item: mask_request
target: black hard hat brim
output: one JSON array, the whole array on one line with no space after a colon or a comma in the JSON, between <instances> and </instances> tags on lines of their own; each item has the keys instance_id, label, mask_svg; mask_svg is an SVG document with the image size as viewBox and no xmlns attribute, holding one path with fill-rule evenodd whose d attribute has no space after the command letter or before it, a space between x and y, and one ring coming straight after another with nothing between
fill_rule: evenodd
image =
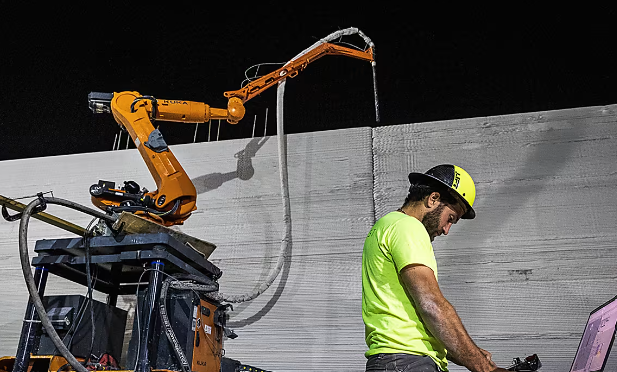
<instances>
[{"instance_id":1,"label":"black hard hat brim","mask_svg":"<svg viewBox=\"0 0 617 372\"><path fill-rule=\"evenodd\" d=\"M408 177L410 183L414 183L425 184L429 185L435 181L442 185L444 185L450 193L456 197L464 206L466 210L465 214L460 219L474 219L476 215L475 211L472 206L468 203L466 199L462 196L454 189L452 187L436 177L423 173L411 172Z\"/></svg>"}]
</instances>

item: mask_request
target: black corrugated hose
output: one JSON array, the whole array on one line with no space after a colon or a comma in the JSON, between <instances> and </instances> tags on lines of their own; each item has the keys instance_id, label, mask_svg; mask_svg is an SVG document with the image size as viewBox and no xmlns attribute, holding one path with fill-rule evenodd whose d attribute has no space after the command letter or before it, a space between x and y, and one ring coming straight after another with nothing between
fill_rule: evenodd
<instances>
[{"instance_id":1,"label":"black corrugated hose","mask_svg":"<svg viewBox=\"0 0 617 372\"><path fill-rule=\"evenodd\" d=\"M22 270L31 300L32 301L39 316L41 322L55 346L61 354L77 372L89 372L71 353L56 332L47 314L41 299L39 295L30 265L27 242L27 233L29 220L35 208L46 203L61 205L93 216L112 223L115 222L116 218L94 209L63 199L52 197L39 197L28 204L22 213L19 231L19 248Z\"/></svg>"},{"instance_id":2,"label":"black corrugated hose","mask_svg":"<svg viewBox=\"0 0 617 372\"><path fill-rule=\"evenodd\" d=\"M184 288L186 290L192 290L196 292L202 292L206 293L213 292L218 290L218 285L206 282L201 278L195 275L185 274L176 274L163 281L160 292L159 307L159 312L167 338L177 358L183 372L191 372L191 367L186 356L181 347L174 332L167 314L167 304L166 306L168 288L175 282L179 282L181 280L191 280L197 283L196 286Z\"/></svg>"}]
</instances>

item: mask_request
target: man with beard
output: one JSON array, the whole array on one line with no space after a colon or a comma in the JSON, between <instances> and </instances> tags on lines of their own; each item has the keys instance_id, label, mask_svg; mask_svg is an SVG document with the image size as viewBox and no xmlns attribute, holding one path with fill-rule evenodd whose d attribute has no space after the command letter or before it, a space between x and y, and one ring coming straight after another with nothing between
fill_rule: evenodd
<instances>
[{"instance_id":1,"label":"man with beard","mask_svg":"<svg viewBox=\"0 0 617 372\"><path fill-rule=\"evenodd\" d=\"M475 186L473 180L465 170L455 165L438 165L423 173L409 173L410 186L409 193L402 207L380 218L370 231L364 243L362 271L362 307L366 342L368 346L366 372L405 371L447 371L448 360L474 371L506 371L492 362L490 353L478 347L466 331L454 308L444 297L437 282L437 266L431 242L439 235L447 235L452 225L457 223L459 219L474 219L475 213L472 207L475 197Z\"/></svg>"}]
</instances>

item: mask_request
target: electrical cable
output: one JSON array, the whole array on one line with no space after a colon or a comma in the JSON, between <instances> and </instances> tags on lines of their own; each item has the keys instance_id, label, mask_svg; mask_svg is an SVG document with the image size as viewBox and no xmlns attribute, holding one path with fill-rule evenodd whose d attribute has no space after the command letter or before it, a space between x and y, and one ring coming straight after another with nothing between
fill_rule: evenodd
<instances>
[{"instance_id":1,"label":"electrical cable","mask_svg":"<svg viewBox=\"0 0 617 372\"><path fill-rule=\"evenodd\" d=\"M72 347L73 340L84 316L86 308L89 303L87 300L87 294L86 296L86 300L82 302L77 311L76 315L73 316L73 321L71 325L67 331L62 341L68 348ZM98 277L98 268L99 267L95 266L95 273L93 276L93 282L96 282ZM57 355L58 350L55 347L53 355ZM70 338L67 343L67 337L68 339L70 335Z\"/></svg>"},{"instance_id":2,"label":"electrical cable","mask_svg":"<svg viewBox=\"0 0 617 372\"><path fill-rule=\"evenodd\" d=\"M88 303L88 300L82 302L78 309L77 314L73 317L74 319L78 318L78 320L73 322L70 328L68 329L63 341L67 346L71 348L73 340L75 336L76 332L80 325L82 320L83 320ZM94 282L96 282L98 275L98 268L95 267L96 271L94 275ZM67 344L66 340L69 336L70 334L70 338ZM55 349L54 354L56 356L57 349Z\"/></svg>"},{"instance_id":3,"label":"electrical cable","mask_svg":"<svg viewBox=\"0 0 617 372\"><path fill-rule=\"evenodd\" d=\"M75 332L81 323L85 312L86 307L88 302L87 301L83 301L77 310L77 314L73 316L73 321L62 340L64 344L68 347L72 346L73 339L75 335ZM94 282L96 282L98 275L98 269L99 268L95 267L96 270L94 276ZM56 347L52 353L55 357L58 351ZM68 339L70 335L70 338L67 343L67 337Z\"/></svg>"},{"instance_id":4,"label":"electrical cable","mask_svg":"<svg viewBox=\"0 0 617 372\"><path fill-rule=\"evenodd\" d=\"M91 328L91 342L90 349L88 355L85 360L86 364L91 357L94 346L95 338L94 304L92 294L93 290L92 279L90 266L91 262L90 241L91 234L91 230L93 223L98 219L93 218L85 230L83 238L84 243L84 247L86 262L86 273L87 289L88 289L86 301L89 303L90 310Z\"/></svg>"},{"instance_id":5,"label":"electrical cable","mask_svg":"<svg viewBox=\"0 0 617 372\"><path fill-rule=\"evenodd\" d=\"M195 275L183 274L177 274L172 276L168 274L168 278L163 281L161 288L159 302L159 314L161 318L167 339L170 343L183 372L190 372L191 368L185 354L182 349L169 320L167 313L167 306L166 302L168 289L173 281L179 281L179 279L189 279L202 284L204 288L204 291L211 292L216 291L219 285L208 283L201 278Z\"/></svg>"},{"instance_id":6,"label":"electrical cable","mask_svg":"<svg viewBox=\"0 0 617 372\"><path fill-rule=\"evenodd\" d=\"M136 112L135 105L137 103L140 101L145 100L150 100L152 104L152 110L150 120L153 121L156 119L157 113L158 102L156 98L152 96L146 95L148 96L143 96L135 98L130 107L132 113ZM126 130L124 127L122 129Z\"/></svg>"},{"instance_id":7,"label":"electrical cable","mask_svg":"<svg viewBox=\"0 0 617 372\"><path fill-rule=\"evenodd\" d=\"M93 354L92 353L95 338L94 331L94 321L92 305L92 295L91 297L92 288L88 283L86 297L79 307L76 315L72 318L78 321L74 320L64 336L63 342L68 348L72 347L72 343L78 328L84 316L86 308L90 305L90 311L92 327L91 331L91 345L89 355ZM84 249L88 256L89 248L88 232L91 228L94 222L98 220L94 217L84 231ZM95 273L93 276L92 282L96 282L98 277L98 266L95 266ZM56 348L53 354L56 355L58 349ZM69 336L71 336L67 343L66 341ZM86 257L86 263L89 261L86 255ZM86 274L90 277L90 274Z\"/></svg>"},{"instance_id":8,"label":"electrical cable","mask_svg":"<svg viewBox=\"0 0 617 372\"><path fill-rule=\"evenodd\" d=\"M109 207L111 211L116 213L123 212L128 212L133 213L139 211L148 212L146 213L152 214L156 216L164 216L175 213L180 206L181 200L177 199L174 204L174 206L170 210L163 212L147 207L143 206L135 205L129 205L113 207Z\"/></svg>"},{"instance_id":9,"label":"electrical cable","mask_svg":"<svg viewBox=\"0 0 617 372\"><path fill-rule=\"evenodd\" d=\"M333 44L341 45L344 45L349 47L353 49L359 50L360 51L364 51L364 49L357 46L351 43L339 41Z\"/></svg>"},{"instance_id":10,"label":"electrical cable","mask_svg":"<svg viewBox=\"0 0 617 372\"><path fill-rule=\"evenodd\" d=\"M262 75L258 76L259 67L267 65L283 65L287 62L273 63L275 62L265 62L263 63L256 64L252 66L251 66L245 70L245 78L241 83L241 88L243 88L245 84L255 80L258 79L264 75ZM247 72L254 68L256 69L255 73L253 77L249 77Z\"/></svg>"},{"instance_id":11,"label":"electrical cable","mask_svg":"<svg viewBox=\"0 0 617 372\"><path fill-rule=\"evenodd\" d=\"M135 295L136 299L135 304L135 313L134 317L137 323L137 339L138 337L137 345L137 349L135 355L136 356L135 360L135 364L133 370L136 370L139 362L139 358L141 343L141 338L139 310L139 287L141 283L143 276L146 272L152 271L156 271L158 270L144 268L143 272L140 275L137 281Z\"/></svg>"},{"instance_id":12,"label":"electrical cable","mask_svg":"<svg viewBox=\"0 0 617 372\"><path fill-rule=\"evenodd\" d=\"M136 351L135 355L138 357L142 342L140 328L139 305L139 289L144 273L152 271L156 271L172 279L171 283L182 283L179 279L186 280L193 280L193 281L205 283L201 277L190 274L179 274L171 275L160 270L148 268L143 271L140 275L137 282L135 295L137 299L135 306L135 316L138 338ZM180 287L183 289L190 290L198 294L199 291L206 292L216 291L218 285L213 285L209 283L207 284L199 284L194 287ZM133 370L137 370L138 358L136 358ZM159 312L160 316L163 317L163 313L167 313L166 308ZM164 298L163 293L163 286L162 284L161 293L161 299ZM178 360L182 360L181 356L177 355ZM173 284L171 284L172 289L177 287ZM166 319L162 319L164 323ZM171 337L175 337L175 333L174 335ZM173 342L171 346L174 346ZM182 352L181 348L179 352Z\"/></svg>"},{"instance_id":13,"label":"electrical cable","mask_svg":"<svg viewBox=\"0 0 617 372\"><path fill-rule=\"evenodd\" d=\"M27 234L29 221L34 209L43 203L56 204L64 206L93 216L112 223L117 219L101 212L67 200L56 198L41 197L34 200L28 204L22 213L19 230L19 244L20 260L25 281L32 302L39 316L41 322L51 340L58 350L71 366L78 372L88 372L88 369L82 365L68 349L56 332L39 295L37 286L33 276L28 253Z\"/></svg>"},{"instance_id":14,"label":"electrical cable","mask_svg":"<svg viewBox=\"0 0 617 372\"><path fill-rule=\"evenodd\" d=\"M38 197L38 195L29 195L27 196L16 197L12 197L9 199L16 200L26 199ZM53 197L53 191L49 190L51 191L43 192L39 193L42 195L49 194Z\"/></svg>"}]
</instances>

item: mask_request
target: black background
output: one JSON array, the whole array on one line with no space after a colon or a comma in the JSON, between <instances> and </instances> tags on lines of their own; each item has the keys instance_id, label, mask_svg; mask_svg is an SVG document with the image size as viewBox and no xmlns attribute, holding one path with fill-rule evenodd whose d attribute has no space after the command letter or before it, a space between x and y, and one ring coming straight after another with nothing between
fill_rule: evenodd
<instances>
[{"instance_id":1,"label":"black background","mask_svg":"<svg viewBox=\"0 0 617 372\"><path fill-rule=\"evenodd\" d=\"M132 90L159 98L201 101L218 108L226 108L225 91L239 89L247 67L264 62L285 62L318 40L341 28L358 27L376 44L381 123L375 123L371 67L367 62L332 55L320 59L287 83L285 99L285 132L291 133L510 114L617 103L615 12L611 9L507 9L488 12L452 10L446 18L442 9L422 10L379 3L322 9L315 4L212 3L204 2L198 4L117 2L112 5L97 3L9 5L3 1L0 101L0 160L111 150L119 129L111 115L93 115L88 108L87 96L90 91L110 92ZM222 140L251 137L255 120L255 135L275 135L275 87L246 103L247 115L238 125L211 123L210 140ZM193 143L196 125L158 122L168 144ZM208 124L200 124L196 141L208 141ZM364 41L356 36L343 39L364 48ZM272 67L265 67L259 72L269 72Z\"/></svg>"}]
</instances>

